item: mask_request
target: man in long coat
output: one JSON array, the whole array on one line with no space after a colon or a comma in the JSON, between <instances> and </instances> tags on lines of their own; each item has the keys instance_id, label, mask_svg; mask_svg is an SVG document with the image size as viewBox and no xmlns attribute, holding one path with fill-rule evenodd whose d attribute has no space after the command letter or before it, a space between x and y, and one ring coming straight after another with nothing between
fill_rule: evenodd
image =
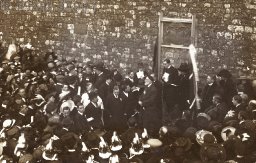
<instances>
[{"instance_id":1,"label":"man in long coat","mask_svg":"<svg viewBox=\"0 0 256 163\"><path fill-rule=\"evenodd\" d=\"M87 120L88 121L90 126L91 126L95 129L101 129L103 127L102 116L102 111L100 107L97 103L98 103L98 95L96 93L92 92L89 95L90 101L91 102L87 105L83 114L86 116Z\"/></svg>"},{"instance_id":2,"label":"man in long coat","mask_svg":"<svg viewBox=\"0 0 256 163\"><path fill-rule=\"evenodd\" d=\"M118 86L114 86L113 91L113 93L109 94L106 100L105 112L108 117L109 123L110 126L106 126L113 130L119 131L125 129L126 129L125 112L123 105L122 99L121 99L119 94L120 92L119 88Z\"/></svg>"},{"instance_id":3,"label":"man in long coat","mask_svg":"<svg viewBox=\"0 0 256 163\"><path fill-rule=\"evenodd\" d=\"M164 68L163 69L163 74L162 78L163 84L162 94L163 102L163 122L167 124L173 119L172 113L175 109L178 103L178 95L177 97L178 91L178 78L179 78L178 74L178 70L174 67L172 65L170 60L169 59L165 59L163 63Z\"/></svg>"},{"instance_id":4,"label":"man in long coat","mask_svg":"<svg viewBox=\"0 0 256 163\"><path fill-rule=\"evenodd\" d=\"M165 59L163 63L164 64L163 75L162 80L163 78L163 98L165 103L166 103L168 112L169 111L172 110L174 105L177 104L177 100L176 102L177 96L177 91L178 75L178 70L172 66L171 62L169 59Z\"/></svg>"},{"instance_id":5,"label":"man in long coat","mask_svg":"<svg viewBox=\"0 0 256 163\"><path fill-rule=\"evenodd\" d=\"M159 129L161 124L159 123L161 122L158 115L159 110L157 107L156 99L157 97L157 90L154 84L153 83L154 80L153 77L149 76L148 75L145 79L145 89L143 93L140 97L139 100L139 104L142 108L142 115L143 127L147 129L149 134L154 134L158 132L158 128Z\"/></svg>"}]
</instances>

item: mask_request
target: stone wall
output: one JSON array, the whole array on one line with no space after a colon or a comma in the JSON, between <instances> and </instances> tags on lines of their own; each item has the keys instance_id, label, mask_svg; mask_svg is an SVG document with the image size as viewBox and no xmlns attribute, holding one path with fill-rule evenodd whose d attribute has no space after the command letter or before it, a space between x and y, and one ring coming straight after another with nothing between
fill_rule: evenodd
<instances>
[{"instance_id":1,"label":"stone wall","mask_svg":"<svg viewBox=\"0 0 256 163\"><path fill-rule=\"evenodd\" d=\"M143 62L148 68L152 67L153 54L158 31L158 16L161 10L166 17L188 18L194 13L198 19L197 32L198 63L200 70L200 75L214 73L219 69L226 67L231 70L235 76L249 76L255 74L254 70L256 67L256 0L128 0L130 1L122 0L1 0L0 21L0 35L1 39L10 42L11 38L15 38L18 42L23 43L31 42L33 46L43 51L53 50L60 55L72 55L84 60L103 61L109 65L122 68L136 68L137 62ZM172 50L170 55L178 63L177 55L178 51Z\"/></svg>"}]
</instances>

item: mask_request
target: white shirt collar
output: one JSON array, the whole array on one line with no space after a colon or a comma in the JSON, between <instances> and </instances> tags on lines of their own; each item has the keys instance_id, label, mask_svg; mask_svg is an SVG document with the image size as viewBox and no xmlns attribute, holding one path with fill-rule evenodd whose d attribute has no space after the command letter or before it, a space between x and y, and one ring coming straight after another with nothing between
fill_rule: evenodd
<instances>
[{"instance_id":1,"label":"white shirt collar","mask_svg":"<svg viewBox=\"0 0 256 163\"><path fill-rule=\"evenodd\" d=\"M214 84L212 83L207 84L210 86L211 86Z\"/></svg>"},{"instance_id":2,"label":"white shirt collar","mask_svg":"<svg viewBox=\"0 0 256 163\"><path fill-rule=\"evenodd\" d=\"M97 104L93 103L95 102L90 102L96 107L97 109Z\"/></svg>"},{"instance_id":3,"label":"white shirt collar","mask_svg":"<svg viewBox=\"0 0 256 163\"><path fill-rule=\"evenodd\" d=\"M128 97L128 93L124 91L123 92L126 97Z\"/></svg>"},{"instance_id":4,"label":"white shirt collar","mask_svg":"<svg viewBox=\"0 0 256 163\"><path fill-rule=\"evenodd\" d=\"M78 114L82 115L84 114L79 111L78 112L78 113Z\"/></svg>"},{"instance_id":5,"label":"white shirt collar","mask_svg":"<svg viewBox=\"0 0 256 163\"><path fill-rule=\"evenodd\" d=\"M24 116L26 115L20 112L19 113L20 115Z\"/></svg>"},{"instance_id":6,"label":"white shirt collar","mask_svg":"<svg viewBox=\"0 0 256 163\"><path fill-rule=\"evenodd\" d=\"M241 124L245 121L243 120L238 123Z\"/></svg>"},{"instance_id":7,"label":"white shirt collar","mask_svg":"<svg viewBox=\"0 0 256 163\"><path fill-rule=\"evenodd\" d=\"M113 94L115 98L118 98L118 95Z\"/></svg>"},{"instance_id":8,"label":"white shirt collar","mask_svg":"<svg viewBox=\"0 0 256 163\"><path fill-rule=\"evenodd\" d=\"M100 76L104 73L102 71L98 76Z\"/></svg>"},{"instance_id":9,"label":"white shirt collar","mask_svg":"<svg viewBox=\"0 0 256 163\"><path fill-rule=\"evenodd\" d=\"M134 80L132 78L128 77L129 80L133 82Z\"/></svg>"}]
</instances>

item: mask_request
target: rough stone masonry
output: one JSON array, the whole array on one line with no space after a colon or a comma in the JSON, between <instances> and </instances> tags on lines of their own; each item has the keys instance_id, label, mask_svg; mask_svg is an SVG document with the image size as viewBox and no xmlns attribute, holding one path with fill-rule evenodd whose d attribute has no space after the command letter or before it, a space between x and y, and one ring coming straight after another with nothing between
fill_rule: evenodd
<instances>
[{"instance_id":1,"label":"rough stone masonry","mask_svg":"<svg viewBox=\"0 0 256 163\"><path fill-rule=\"evenodd\" d=\"M43 51L53 50L60 55L74 55L79 59L88 60L88 58L94 61L100 60L112 66L126 70L129 68L135 68L139 61L143 62L150 69L152 64L154 49L158 31L158 12L162 12L165 17L188 18L194 13L198 19L197 34L198 63L201 75L208 73L214 73L221 68L226 67L232 71L235 76L254 76L256 65L256 0L128 0L19 0L1 0L0 5L0 38L9 42L13 38L22 43L31 42L33 46L38 48ZM179 52L175 50L171 52L171 57L177 58Z\"/></svg>"}]
</instances>

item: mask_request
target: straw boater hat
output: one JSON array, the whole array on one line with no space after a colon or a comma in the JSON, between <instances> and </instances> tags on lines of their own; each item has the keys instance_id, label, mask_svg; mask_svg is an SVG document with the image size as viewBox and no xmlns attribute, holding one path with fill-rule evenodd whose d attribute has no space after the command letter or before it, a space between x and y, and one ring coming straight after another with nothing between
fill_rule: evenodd
<instances>
[{"instance_id":1,"label":"straw boater hat","mask_svg":"<svg viewBox=\"0 0 256 163\"><path fill-rule=\"evenodd\" d=\"M3 123L3 128L10 128L15 124L16 120L14 119L6 119Z\"/></svg>"},{"instance_id":2,"label":"straw boater hat","mask_svg":"<svg viewBox=\"0 0 256 163\"><path fill-rule=\"evenodd\" d=\"M148 138L147 143L151 148L156 148L162 146L163 143L161 143L163 142L158 139L149 139Z\"/></svg>"},{"instance_id":3,"label":"straw boater hat","mask_svg":"<svg viewBox=\"0 0 256 163\"><path fill-rule=\"evenodd\" d=\"M212 135L214 138L215 142L217 142L217 139L213 136L212 132L204 130L200 130L196 132L196 140L200 146L201 145L204 143L204 140L205 142L204 137L207 133L208 134Z\"/></svg>"},{"instance_id":4,"label":"straw boater hat","mask_svg":"<svg viewBox=\"0 0 256 163\"><path fill-rule=\"evenodd\" d=\"M227 141L229 137L230 136L235 134L236 128L230 126L226 126L228 127L223 128L221 132L221 136L224 141Z\"/></svg>"},{"instance_id":5,"label":"straw boater hat","mask_svg":"<svg viewBox=\"0 0 256 163\"><path fill-rule=\"evenodd\" d=\"M73 101L72 100L68 100L64 102L61 104L60 111L60 113L63 113L63 109L66 107L68 107L71 112L74 108L75 106L75 105Z\"/></svg>"},{"instance_id":6,"label":"straw boater hat","mask_svg":"<svg viewBox=\"0 0 256 163\"><path fill-rule=\"evenodd\" d=\"M204 113L200 113L196 116L199 117L203 117L207 119L209 122L211 119L211 118L208 114Z\"/></svg>"},{"instance_id":7,"label":"straw boater hat","mask_svg":"<svg viewBox=\"0 0 256 163\"><path fill-rule=\"evenodd\" d=\"M20 56L16 56L15 55L14 60L19 60L20 58Z\"/></svg>"},{"instance_id":8,"label":"straw boater hat","mask_svg":"<svg viewBox=\"0 0 256 163\"><path fill-rule=\"evenodd\" d=\"M197 117L196 118L196 123L198 128L200 129L204 129L208 128L209 124L211 119L209 115L204 113L199 113Z\"/></svg>"}]
</instances>

